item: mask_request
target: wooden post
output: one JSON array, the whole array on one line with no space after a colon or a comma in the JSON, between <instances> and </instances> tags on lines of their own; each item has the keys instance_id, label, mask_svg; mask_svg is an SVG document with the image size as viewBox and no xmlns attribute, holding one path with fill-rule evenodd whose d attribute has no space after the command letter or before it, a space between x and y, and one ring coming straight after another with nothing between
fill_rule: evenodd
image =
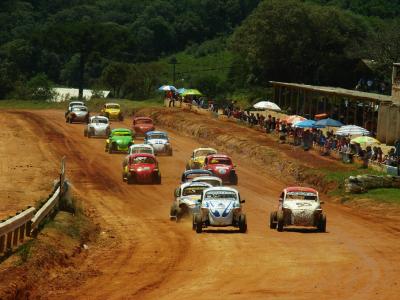
<instances>
[{"instance_id":1,"label":"wooden post","mask_svg":"<svg viewBox=\"0 0 400 300\"><path fill-rule=\"evenodd\" d=\"M376 134L377 132L377 125L376 118L375 109L376 103L374 102L372 102L372 114L371 119L372 123L372 127L374 130ZM379 111L379 107L378 105L378 109ZM379 103L378 101L377 103Z\"/></svg>"},{"instance_id":2,"label":"wooden post","mask_svg":"<svg viewBox=\"0 0 400 300\"><path fill-rule=\"evenodd\" d=\"M17 228L14 230L13 239L13 246L16 247L18 246L18 238L19 228Z\"/></svg>"},{"instance_id":3,"label":"wooden post","mask_svg":"<svg viewBox=\"0 0 400 300\"><path fill-rule=\"evenodd\" d=\"M312 98L313 94L311 91L309 94L308 92L309 98L308 96L309 100L308 98L309 110L309 118L307 119L312 119L312 112L313 96Z\"/></svg>"},{"instance_id":4,"label":"wooden post","mask_svg":"<svg viewBox=\"0 0 400 300\"><path fill-rule=\"evenodd\" d=\"M325 110L322 112L326 114L327 112L327 101L328 101L326 97L324 96L323 110Z\"/></svg>"},{"instance_id":5,"label":"wooden post","mask_svg":"<svg viewBox=\"0 0 400 300\"><path fill-rule=\"evenodd\" d=\"M26 236L29 237L31 236L31 231L32 225L31 221L30 221L26 223L25 228L26 229L25 232Z\"/></svg>"},{"instance_id":6,"label":"wooden post","mask_svg":"<svg viewBox=\"0 0 400 300\"><path fill-rule=\"evenodd\" d=\"M23 243L25 235L25 224L24 224L20 226L19 231L19 240L22 244Z\"/></svg>"},{"instance_id":7,"label":"wooden post","mask_svg":"<svg viewBox=\"0 0 400 300\"><path fill-rule=\"evenodd\" d=\"M354 125L358 125L357 123L357 119L358 105L357 101L354 101L354 108L355 106L354 111L354 118L353 123Z\"/></svg>"},{"instance_id":8,"label":"wooden post","mask_svg":"<svg viewBox=\"0 0 400 300\"><path fill-rule=\"evenodd\" d=\"M303 104L302 113L305 114L306 99L306 90L303 90Z\"/></svg>"},{"instance_id":9,"label":"wooden post","mask_svg":"<svg viewBox=\"0 0 400 300\"><path fill-rule=\"evenodd\" d=\"M282 88L283 87L279 86L278 95L278 106L281 107L281 104L282 100L281 102L282 94Z\"/></svg>"},{"instance_id":10,"label":"wooden post","mask_svg":"<svg viewBox=\"0 0 400 300\"><path fill-rule=\"evenodd\" d=\"M366 102L362 101L362 127L365 128L365 103Z\"/></svg>"},{"instance_id":11,"label":"wooden post","mask_svg":"<svg viewBox=\"0 0 400 300\"><path fill-rule=\"evenodd\" d=\"M6 251L10 250L11 248L12 250L12 242L13 232L9 232L7 235L6 247Z\"/></svg>"},{"instance_id":12,"label":"wooden post","mask_svg":"<svg viewBox=\"0 0 400 300\"><path fill-rule=\"evenodd\" d=\"M339 102L338 105L339 103L338 116L338 120L341 121L340 119L342 111L342 102L343 98L339 98Z\"/></svg>"},{"instance_id":13,"label":"wooden post","mask_svg":"<svg viewBox=\"0 0 400 300\"><path fill-rule=\"evenodd\" d=\"M297 116L299 114L300 98L300 89L298 89L297 97L296 102L296 112Z\"/></svg>"},{"instance_id":14,"label":"wooden post","mask_svg":"<svg viewBox=\"0 0 400 300\"><path fill-rule=\"evenodd\" d=\"M349 115L350 103L348 99L344 100L347 101L346 114L346 124L349 124Z\"/></svg>"},{"instance_id":15,"label":"wooden post","mask_svg":"<svg viewBox=\"0 0 400 300\"><path fill-rule=\"evenodd\" d=\"M0 253L4 253L5 251L5 240L6 236L5 235L1 235L3 236L0 236Z\"/></svg>"}]
</instances>

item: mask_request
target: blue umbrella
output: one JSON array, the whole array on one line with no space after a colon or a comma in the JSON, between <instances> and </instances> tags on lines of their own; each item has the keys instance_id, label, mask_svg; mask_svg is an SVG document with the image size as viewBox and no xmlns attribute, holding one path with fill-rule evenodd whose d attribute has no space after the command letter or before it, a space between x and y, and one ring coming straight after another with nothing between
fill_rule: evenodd
<instances>
[{"instance_id":1,"label":"blue umbrella","mask_svg":"<svg viewBox=\"0 0 400 300\"><path fill-rule=\"evenodd\" d=\"M344 125L339 121L329 118L325 119L323 119L316 122L315 125L321 127L340 127Z\"/></svg>"},{"instance_id":2,"label":"blue umbrella","mask_svg":"<svg viewBox=\"0 0 400 300\"><path fill-rule=\"evenodd\" d=\"M180 94L182 94L187 90L185 88L181 88L176 91Z\"/></svg>"},{"instance_id":3,"label":"blue umbrella","mask_svg":"<svg viewBox=\"0 0 400 300\"><path fill-rule=\"evenodd\" d=\"M300 128L316 128L315 123L317 123L313 120L305 120L303 121L298 122L292 125L295 127Z\"/></svg>"}]
</instances>

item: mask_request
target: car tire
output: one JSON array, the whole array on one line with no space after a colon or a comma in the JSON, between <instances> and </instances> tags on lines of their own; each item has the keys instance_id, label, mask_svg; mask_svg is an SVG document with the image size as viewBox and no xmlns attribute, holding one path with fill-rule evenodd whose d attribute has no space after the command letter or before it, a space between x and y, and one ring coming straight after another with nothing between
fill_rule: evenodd
<instances>
[{"instance_id":1,"label":"car tire","mask_svg":"<svg viewBox=\"0 0 400 300\"><path fill-rule=\"evenodd\" d=\"M113 147L114 149L114 144L110 144L108 148L109 155L110 153L111 155L114 151Z\"/></svg>"},{"instance_id":2,"label":"car tire","mask_svg":"<svg viewBox=\"0 0 400 300\"><path fill-rule=\"evenodd\" d=\"M127 175L127 180L126 180L128 185L133 184L135 181L134 177L130 174Z\"/></svg>"},{"instance_id":3,"label":"car tire","mask_svg":"<svg viewBox=\"0 0 400 300\"><path fill-rule=\"evenodd\" d=\"M91 128L88 132L88 138L90 138L94 136L95 136L95 132L93 128Z\"/></svg>"},{"instance_id":4,"label":"car tire","mask_svg":"<svg viewBox=\"0 0 400 300\"><path fill-rule=\"evenodd\" d=\"M88 137L88 131L86 127L84 130L84 136L87 137Z\"/></svg>"},{"instance_id":5,"label":"car tire","mask_svg":"<svg viewBox=\"0 0 400 300\"><path fill-rule=\"evenodd\" d=\"M196 230L196 225L195 218L196 214L193 214L192 219L192 230Z\"/></svg>"},{"instance_id":6,"label":"car tire","mask_svg":"<svg viewBox=\"0 0 400 300\"><path fill-rule=\"evenodd\" d=\"M241 214L239 217L239 232L242 233L246 233L247 231L247 219L245 214Z\"/></svg>"},{"instance_id":7,"label":"car tire","mask_svg":"<svg viewBox=\"0 0 400 300\"><path fill-rule=\"evenodd\" d=\"M270 229L276 229L277 225L277 213L278 212L274 211L270 213Z\"/></svg>"},{"instance_id":8,"label":"car tire","mask_svg":"<svg viewBox=\"0 0 400 300\"><path fill-rule=\"evenodd\" d=\"M178 205L177 207L176 203L173 203L170 209L170 219L171 221L179 219L178 218Z\"/></svg>"},{"instance_id":9,"label":"car tire","mask_svg":"<svg viewBox=\"0 0 400 300\"><path fill-rule=\"evenodd\" d=\"M277 231L282 232L284 227L284 217L283 210L282 212L281 210L277 212Z\"/></svg>"},{"instance_id":10,"label":"car tire","mask_svg":"<svg viewBox=\"0 0 400 300\"><path fill-rule=\"evenodd\" d=\"M230 179L231 185L238 185L238 178L236 173L234 173L230 175L231 178Z\"/></svg>"},{"instance_id":11,"label":"car tire","mask_svg":"<svg viewBox=\"0 0 400 300\"><path fill-rule=\"evenodd\" d=\"M326 227L327 219L325 214L321 214L320 217L320 219L318 225L318 230L321 232L326 232Z\"/></svg>"},{"instance_id":12,"label":"car tire","mask_svg":"<svg viewBox=\"0 0 400 300\"><path fill-rule=\"evenodd\" d=\"M200 214L196 214L195 219L196 233L202 233L203 227L202 219Z\"/></svg>"},{"instance_id":13,"label":"car tire","mask_svg":"<svg viewBox=\"0 0 400 300\"><path fill-rule=\"evenodd\" d=\"M156 184L161 185L162 181L161 176L159 175L156 180Z\"/></svg>"},{"instance_id":14,"label":"car tire","mask_svg":"<svg viewBox=\"0 0 400 300\"><path fill-rule=\"evenodd\" d=\"M121 114L119 114L118 119L120 119L118 120L122 122L124 119L123 115Z\"/></svg>"},{"instance_id":15,"label":"car tire","mask_svg":"<svg viewBox=\"0 0 400 300\"><path fill-rule=\"evenodd\" d=\"M173 151L171 147L168 152L168 154L169 156L173 156Z\"/></svg>"}]
</instances>

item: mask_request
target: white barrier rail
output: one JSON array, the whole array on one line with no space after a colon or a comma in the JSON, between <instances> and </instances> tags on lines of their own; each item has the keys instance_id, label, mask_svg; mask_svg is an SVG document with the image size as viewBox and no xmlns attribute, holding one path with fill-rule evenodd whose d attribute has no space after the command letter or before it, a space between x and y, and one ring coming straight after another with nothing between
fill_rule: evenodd
<instances>
[{"instance_id":1,"label":"white barrier rail","mask_svg":"<svg viewBox=\"0 0 400 300\"><path fill-rule=\"evenodd\" d=\"M24 242L25 237L30 236L31 228L31 219L35 212L35 208L31 207L11 218L1 223L0 224L0 254L5 253L15 247Z\"/></svg>"},{"instance_id":2,"label":"white barrier rail","mask_svg":"<svg viewBox=\"0 0 400 300\"><path fill-rule=\"evenodd\" d=\"M60 194L60 186L59 186L51 197L47 201L36 213L32 219L32 223L31 227L33 231L34 230L37 229L39 225L53 210L58 204L58 202Z\"/></svg>"}]
</instances>

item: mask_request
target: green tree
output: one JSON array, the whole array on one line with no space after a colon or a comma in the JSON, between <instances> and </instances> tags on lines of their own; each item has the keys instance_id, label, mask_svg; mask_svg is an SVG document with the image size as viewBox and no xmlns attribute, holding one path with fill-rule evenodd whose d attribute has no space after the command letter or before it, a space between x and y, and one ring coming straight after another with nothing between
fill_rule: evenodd
<instances>
[{"instance_id":1,"label":"green tree","mask_svg":"<svg viewBox=\"0 0 400 300\"><path fill-rule=\"evenodd\" d=\"M125 82L127 78L129 66L127 64L121 63L117 63L113 62L115 63L110 63L103 71L101 76L101 80L108 88L112 89L114 98L115 97L120 97L121 88Z\"/></svg>"}]
</instances>

